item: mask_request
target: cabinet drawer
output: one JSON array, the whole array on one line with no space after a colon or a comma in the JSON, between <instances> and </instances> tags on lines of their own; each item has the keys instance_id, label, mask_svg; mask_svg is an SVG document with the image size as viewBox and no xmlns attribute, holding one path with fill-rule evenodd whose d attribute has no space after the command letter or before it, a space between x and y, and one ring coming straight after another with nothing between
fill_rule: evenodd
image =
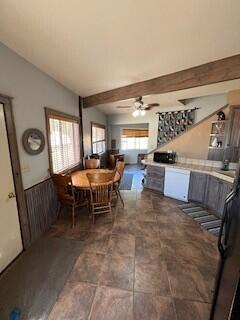
<instances>
[{"instance_id":1,"label":"cabinet drawer","mask_svg":"<svg viewBox=\"0 0 240 320\"><path fill-rule=\"evenodd\" d=\"M152 176L164 176L165 174L165 168L163 167L148 166L147 169L147 175Z\"/></svg>"},{"instance_id":2,"label":"cabinet drawer","mask_svg":"<svg viewBox=\"0 0 240 320\"><path fill-rule=\"evenodd\" d=\"M194 201L201 203L203 203L205 198L205 194L207 182L208 175L204 173L192 172L191 171L190 179L189 190L188 199Z\"/></svg>"},{"instance_id":3,"label":"cabinet drawer","mask_svg":"<svg viewBox=\"0 0 240 320\"><path fill-rule=\"evenodd\" d=\"M209 208L213 210L221 216L223 212L224 206L225 201L227 196L230 192L232 188L232 184L217 178L209 176L208 180L206 194L205 201L205 205Z\"/></svg>"},{"instance_id":4,"label":"cabinet drawer","mask_svg":"<svg viewBox=\"0 0 240 320\"><path fill-rule=\"evenodd\" d=\"M164 177L160 178L157 178L147 177L146 183L146 187L150 189L158 191L163 193L164 189Z\"/></svg>"}]
</instances>

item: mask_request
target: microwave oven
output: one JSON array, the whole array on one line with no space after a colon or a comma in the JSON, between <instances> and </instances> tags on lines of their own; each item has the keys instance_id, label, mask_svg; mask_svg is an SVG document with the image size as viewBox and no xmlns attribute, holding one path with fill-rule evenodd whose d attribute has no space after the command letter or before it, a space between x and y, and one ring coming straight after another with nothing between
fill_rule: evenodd
<instances>
[{"instance_id":1,"label":"microwave oven","mask_svg":"<svg viewBox=\"0 0 240 320\"><path fill-rule=\"evenodd\" d=\"M176 157L176 152L154 152L154 156L153 158L154 162L162 163L171 164L175 163Z\"/></svg>"}]
</instances>

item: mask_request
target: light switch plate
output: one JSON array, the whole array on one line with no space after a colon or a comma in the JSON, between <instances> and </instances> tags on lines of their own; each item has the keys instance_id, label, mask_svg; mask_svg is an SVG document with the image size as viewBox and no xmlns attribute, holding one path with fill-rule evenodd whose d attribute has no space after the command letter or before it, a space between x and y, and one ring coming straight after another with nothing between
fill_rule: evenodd
<instances>
[{"instance_id":1,"label":"light switch plate","mask_svg":"<svg viewBox=\"0 0 240 320\"><path fill-rule=\"evenodd\" d=\"M24 173L30 172L30 166L27 164L23 165L21 167L21 172Z\"/></svg>"}]
</instances>

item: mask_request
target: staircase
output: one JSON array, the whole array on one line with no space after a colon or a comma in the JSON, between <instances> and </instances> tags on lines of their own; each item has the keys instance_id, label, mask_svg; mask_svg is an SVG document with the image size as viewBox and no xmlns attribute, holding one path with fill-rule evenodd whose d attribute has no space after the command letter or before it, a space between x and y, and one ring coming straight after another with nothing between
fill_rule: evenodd
<instances>
[{"instance_id":1,"label":"staircase","mask_svg":"<svg viewBox=\"0 0 240 320\"><path fill-rule=\"evenodd\" d=\"M221 219L219 219L219 217L214 214L209 212L205 209L198 205L190 202L191 203L182 204L178 206L181 210L195 221L198 223L205 229L215 236L219 235L221 223Z\"/></svg>"},{"instance_id":2,"label":"staircase","mask_svg":"<svg viewBox=\"0 0 240 320\"><path fill-rule=\"evenodd\" d=\"M222 111L228 107L228 104L226 104L204 118L196 123L192 125L184 131L176 136L171 139L173 140L168 141L157 146L158 147L148 152L148 155L152 154L156 151L160 151L169 149L173 151L174 147L172 148L171 144L174 143L179 140L185 136L189 134L191 135L195 132L194 130L199 127L205 123L210 121L211 119L209 118L216 116L216 114L220 111ZM209 134L207 134L207 139L209 139ZM207 145L208 147L209 140L207 141ZM210 127L210 122L209 124L209 129Z\"/></svg>"}]
</instances>

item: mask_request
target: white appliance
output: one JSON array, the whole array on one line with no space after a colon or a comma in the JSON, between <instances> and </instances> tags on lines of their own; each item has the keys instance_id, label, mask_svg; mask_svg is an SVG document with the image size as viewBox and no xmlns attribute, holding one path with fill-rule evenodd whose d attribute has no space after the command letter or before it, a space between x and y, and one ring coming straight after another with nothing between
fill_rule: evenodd
<instances>
[{"instance_id":1,"label":"white appliance","mask_svg":"<svg viewBox=\"0 0 240 320\"><path fill-rule=\"evenodd\" d=\"M190 175L190 171L188 170L173 168L165 168L165 174L164 191L164 195L173 198L187 202L188 200L188 194Z\"/></svg>"}]
</instances>

